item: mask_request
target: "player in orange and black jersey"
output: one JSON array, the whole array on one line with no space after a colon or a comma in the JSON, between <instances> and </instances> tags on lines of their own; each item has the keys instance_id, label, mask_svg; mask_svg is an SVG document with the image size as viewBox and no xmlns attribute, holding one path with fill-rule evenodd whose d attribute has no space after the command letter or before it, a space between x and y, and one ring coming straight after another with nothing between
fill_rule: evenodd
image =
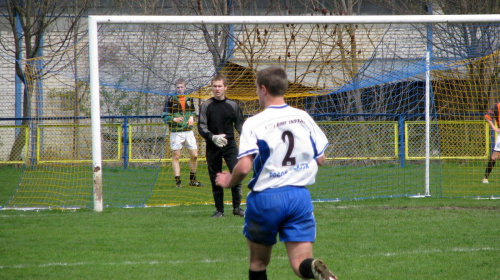
<instances>
[{"instance_id":1,"label":"player in orange and black jersey","mask_svg":"<svg viewBox=\"0 0 500 280\"><path fill-rule=\"evenodd\" d=\"M185 95L186 87L186 81L182 79L175 80L176 91L176 95L169 97L165 104L164 111L161 116L165 123L169 126L170 134L170 146L172 153L172 165L176 183L176 187L182 187L180 175L180 163L181 149L184 145L189 150L190 158L189 164L190 170L190 180L189 185L199 187L203 185L197 180L196 175L197 168L198 150L196 139L193 132L194 124L194 118L196 114L193 99Z\"/></svg>"},{"instance_id":2,"label":"player in orange and black jersey","mask_svg":"<svg viewBox=\"0 0 500 280\"><path fill-rule=\"evenodd\" d=\"M490 109L484 116L486 120L489 124L492 130L494 130L497 134L495 143L494 150L488 162L488 165L485 172L485 175L482 181L484 183L489 183L488 178L497 160L500 156L500 130L499 126L500 122L500 113L499 115L500 107L500 103L495 103Z\"/></svg>"}]
</instances>

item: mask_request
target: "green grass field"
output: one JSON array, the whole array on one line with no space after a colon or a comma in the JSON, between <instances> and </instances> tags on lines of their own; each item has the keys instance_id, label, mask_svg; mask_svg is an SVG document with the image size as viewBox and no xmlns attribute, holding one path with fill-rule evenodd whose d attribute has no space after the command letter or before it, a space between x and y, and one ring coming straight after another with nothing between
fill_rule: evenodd
<instances>
[{"instance_id":1,"label":"green grass field","mask_svg":"<svg viewBox=\"0 0 500 280\"><path fill-rule=\"evenodd\" d=\"M30 211L8 210L0 211L0 279L248 279L248 254L246 242L242 234L243 219L229 215L220 219L209 218L215 208L211 205L192 205L188 206L138 208L107 208L100 214L88 209L76 210L52 210ZM394 198L314 203L318 229L314 255L323 258L340 279L500 279L500 200L461 198ZM278 242L273 251L273 257L268 270L269 279L298 279L291 271L283 244ZM3 206L13 193L12 185L17 185L21 170L9 167L0 167L0 180L4 187L0 188L0 202Z\"/></svg>"},{"instance_id":2,"label":"green grass field","mask_svg":"<svg viewBox=\"0 0 500 280\"><path fill-rule=\"evenodd\" d=\"M25 169L21 180L22 170L11 166L0 166L0 179L2 183L0 190L0 206L23 208L33 207L72 208L92 208L92 168L87 165L58 165L52 166L45 164ZM125 169L120 166L104 166L103 171L103 194L105 207L152 206L199 204L212 203L213 200L205 162L200 162L197 177L205 186L200 188L187 186L189 172L187 164L182 165L184 189L175 188L175 183L170 165L152 166L130 166ZM312 199L316 201L349 200L412 196L425 193L425 165L416 161L403 167L393 163L384 163L364 166L360 162L357 166L341 165L327 165L320 168L315 184L309 187ZM490 178L490 184L481 183L485 168L483 162L467 162L463 163L437 162L430 165L430 193L432 197L447 198L478 198L500 197L500 172L495 169ZM244 188L243 200L246 196L246 188ZM13 196L18 185L18 192Z\"/></svg>"}]
</instances>

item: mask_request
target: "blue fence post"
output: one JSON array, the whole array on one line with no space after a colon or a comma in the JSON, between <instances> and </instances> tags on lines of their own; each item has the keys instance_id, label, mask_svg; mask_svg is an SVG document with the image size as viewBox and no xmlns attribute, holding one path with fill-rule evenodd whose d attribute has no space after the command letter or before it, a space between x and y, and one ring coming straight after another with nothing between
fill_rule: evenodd
<instances>
[{"instance_id":1,"label":"blue fence post","mask_svg":"<svg viewBox=\"0 0 500 280\"><path fill-rule=\"evenodd\" d=\"M23 108L22 110L23 100L23 84L20 77L14 69L15 75L15 116L16 120L15 121L15 125L22 125ZM16 13L16 26L15 24L17 34L19 39L18 43L21 50L23 47L23 36L20 19L18 13ZM23 67L18 63L23 59L23 55L21 51L19 59L14 62L20 67ZM16 137L18 136L20 128L16 128Z\"/></svg>"},{"instance_id":2,"label":"blue fence post","mask_svg":"<svg viewBox=\"0 0 500 280\"><path fill-rule=\"evenodd\" d=\"M405 138L404 127L405 115L400 113L398 122L399 136L399 152L400 162L400 166L403 167L405 166L405 145L404 136Z\"/></svg>"},{"instance_id":3,"label":"blue fence post","mask_svg":"<svg viewBox=\"0 0 500 280\"><path fill-rule=\"evenodd\" d=\"M123 123L122 127L123 131L123 140L121 139L119 139L119 141L123 141L123 154L122 158L123 158L124 169L127 169L128 165L128 160L129 156L128 151L128 117L125 117Z\"/></svg>"}]
</instances>

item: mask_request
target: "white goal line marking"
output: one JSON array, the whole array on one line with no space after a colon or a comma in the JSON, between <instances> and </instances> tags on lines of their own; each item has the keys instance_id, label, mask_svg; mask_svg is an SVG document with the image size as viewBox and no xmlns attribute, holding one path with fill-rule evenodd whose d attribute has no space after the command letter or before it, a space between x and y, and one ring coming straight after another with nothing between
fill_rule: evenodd
<instances>
[{"instance_id":1,"label":"white goal line marking","mask_svg":"<svg viewBox=\"0 0 500 280\"><path fill-rule=\"evenodd\" d=\"M88 262L78 262L72 263L62 262L58 262L42 264L22 264L7 266L0 265L0 269L19 269L30 268L61 267L84 266L89 266L102 265L109 266L132 265L152 265L173 264L177 264L188 263L180 260L174 260L166 262L154 261L149 261L137 262L133 261L115 262L106 263ZM227 262L227 260L219 260L215 259L215 260L204 259L198 263L210 263ZM191 260L189 263L193 263Z\"/></svg>"},{"instance_id":2,"label":"white goal line marking","mask_svg":"<svg viewBox=\"0 0 500 280\"><path fill-rule=\"evenodd\" d=\"M190 263L195 263L191 260L188 261L176 260L164 262L156 261L150 261L136 262L132 261L116 262L105 263L101 262L76 262L74 263L58 262L42 264L21 264L8 266L0 265L0 269L20 269L31 268L60 267L83 266L106 265L104 266L144 265L181 264L189 262ZM482 248L454 248L447 250L436 249L430 250L421 250L392 253L380 253L361 256L364 257L384 256L389 257L403 255L428 254L438 253L457 252L466 252L489 251L498 251L498 248L486 247ZM227 263L227 260L217 259L204 259L198 262L201 263ZM248 261L246 256L240 260L242 260L243 261ZM284 260L288 258L280 258Z\"/></svg>"},{"instance_id":3,"label":"white goal line marking","mask_svg":"<svg viewBox=\"0 0 500 280\"><path fill-rule=\"evenodd\" d=\"M429 254L443 253L454 252L467 252L488 251L497 251L500 249L496 248L488 247L484 247L482 248L454 248L442 250L442 249L420 250L411 251L393 252L380 253L365 255L362 257L386 256L387 257L399 256L408 255Z\"/></svg>"}]
</instances>

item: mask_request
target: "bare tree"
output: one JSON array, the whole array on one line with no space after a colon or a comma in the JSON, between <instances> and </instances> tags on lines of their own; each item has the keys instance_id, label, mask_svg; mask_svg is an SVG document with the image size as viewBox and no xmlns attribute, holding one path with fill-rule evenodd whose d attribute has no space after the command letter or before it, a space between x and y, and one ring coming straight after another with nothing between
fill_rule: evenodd
<instances>
[{"instance_id":1,"label":"bare tree","mask_svg":"<svg viewBox=\"0 0 500 280\"><path fill-rule=\"evenodd\" d=\"M436 108L444 113L448 110L452 111L458 109L470 111L482 111L488 106L498 101L498 85L500 70L498 63L499 55L491 55L500 45L499 37L500 33L499 27L491 24L465 23L461 24L441 24L433 25L433 35L432 46L434 51L468 60L486 57L488 59L480 59L476 62L467 64L466 78L459 72L448 72L449 79L460 80L469 80L465 83L457 83L457 88L462 87L461 92L470 91L474 102L469 101L463 103L462 108L456 108L448 103L457 101L441 99L441 108ZM433 1L425 0L406 1L400 0L378 0L377 3L391 8L399 14L426 14L430 13L451 15L458 14L500 14L500 2L496 0L437 0Z\"/></svg>"},{"instance_id":2,"label":"bare tree","mask_svg":"<svg viewBox=\"0 0 500 280\"><path fill-rule=\"evenodd\" d=\"M227 25L213 25L211 26L203 24L199 28L202 30L205 41L213 58L213 62L216 69L220 68L230 55L228 52L228 46L230 37L229 26ZM189 14L202 15L223 15L227 16L233 14L233 6L230 1L224 0L201 1L201 0L194 1L176 0L172 0L177 15Z\"/></svg>"},{"instance_id":3,"label":"bare tree","mask_svg":"<svg viewBox=\"0 0 500 280\"><path fill-rule=\"evenodd\" d=\"M201 25L197 26L211 55L213 67L218 70L228 61L232 54L231 43L235 43L238 54L250 71L258 68L266 60L276 60L290 71L292 83L307 84L314 89L319 89L331 86L331 81L335 81L340 84L356 79L363 61L368 57L363 51L358 38L360 30L366 27L355 25L301 26L292 24L271 27L262 25L258 26L239 26L238 32L231 32L231 26L223 25ZM134 14L157 14L161 12L182 15L284 15L294 14L319 16L348 15L360 14L363 1L347 0L254 1L246 0L202 0L172 0L168 1L152 0L144 1L123 1L124 9L130 10ZM363 114L366 110L363 106L360 90L354 90L343 95L341 106L343 112L357 114L360 120L364 119ZM310 104L312 110L319 114L329 106L317 107L314 99ZM150 57L142 60L145 64L151 65L158 62L157 58ZM275 41L283 42L281 46L276 46ZM280 53L273 57L268 53ZM367 31L363 31L362 36L366 36ZM188 46L179 46L179 48L188 48ZM152 28L150 34L154 33Z\"/></svg>"},{"instance_id":4,"label":"bare tree","mask_svg":"<svg viewBox=\"0 0 500 280\"><path fill-rule=\"evenodd\" d=\"M12 32L15 47L12 49L9 45L0 40L1 47L8 53L10 52L16 60L15 69L15 74L25 86L23 92L22 113L23 119L22 124L26 126L29 122L31 102L32 91L35 87L37 79L26 79L26 77L36 77L41 78L41 71L46 65L50 65L52 61L44 61L44 65L33 65L29 63L25 65L19 63L21 59L28 60L39 57L42 49L47 52L57 52L66 48L73 43L77 32L79 32L80 21L85 12L92 2L91 0L75 1L67 1L47 0L43 1L31 0L18 1L14 0L6 0L6 11L1 11L2 15L7 19L7 24ZM20 157L22 142L25 137L23 129L19 132L10 153L9 160L16 160ZM60 37L56 40L43 40L47 31L58 26L62 31ZM68 17L64 16L72 15Z\"/></svg>"},{"instance_id":5,"label":"bare tree","mask_svg":"<svg viewBox=\"0 0 500 280\"><path fill-rule=\"evenodd\" d=\"M499 37L500 33L499 26L470 23L446 29L446 38L455 46L460 44L460 48L448 48L448 51L461 55L466 59L485 57L492 53L500 44ZM468 78L471 82L472 86L471 91L477 93L477 102L469 102L473 111L480 111L484 110L484 106L479 106L482 104L489 106L498 101L498 85L500 70L498 63L499 58L496 54L487 59L481 59L477 62L468 64L467 67ZM500 2L496 0L475 0L471 1L459 0L437 0L437 7L441 9L444 14L496 14L500 13ZM437 27L442 29L445 27Z\"/></svg>"}]
</instances>

